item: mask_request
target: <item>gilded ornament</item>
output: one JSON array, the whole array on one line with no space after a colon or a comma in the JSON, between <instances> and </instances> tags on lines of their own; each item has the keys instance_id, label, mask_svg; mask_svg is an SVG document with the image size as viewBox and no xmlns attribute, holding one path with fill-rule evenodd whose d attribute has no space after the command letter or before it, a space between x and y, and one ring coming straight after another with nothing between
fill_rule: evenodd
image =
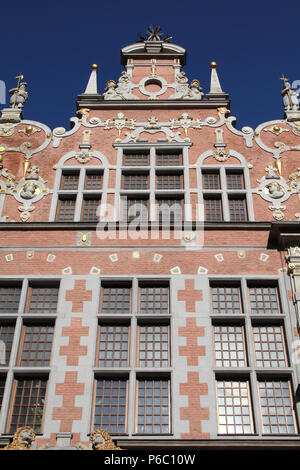
<instances>
[{"instance_id":1,"label":"gilded ornament","mask_svg":"<svg viewBox=\"0 0 300 470\"><path fill-rule=\"evenodd\" d=\"M35 446L35 433L33 429L28 426L26 426L18 428L14 434L13 441L9 444L2 449L4 450L30 450L30 448Z\"/></svg>"},{"instance_id":2,"label":"gilded ornament","mask_svg":"<svg viewBox=\"0 0 300 470\"><path fill-rule=\"evenodd\" d=\"M122 450L121 448L116 446L113 442L110 436L106 431L100 429L98 430L92 431L90 435L90 443L92 447L93 450L101 451L102 450Z\"/></svg>"}]
</instances>

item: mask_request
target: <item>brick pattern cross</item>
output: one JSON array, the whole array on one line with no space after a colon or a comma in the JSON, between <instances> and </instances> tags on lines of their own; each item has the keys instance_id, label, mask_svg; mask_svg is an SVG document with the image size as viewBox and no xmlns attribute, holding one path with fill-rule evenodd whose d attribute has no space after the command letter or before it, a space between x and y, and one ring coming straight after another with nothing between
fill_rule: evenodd
<instances>
[{"instance_id":1,"label":"brick pattern cross","mask_svg":"<svg viewBox=\"0 0 300 470\"><path fill-rule=\"evenodd\" d=\"M61 346L59 352L60 356L67 356L67 366L78 366L78 361L80 356L84 356L87 354L88 346L80 346L80 341L82 336L88 336L89 332L89 327L82 327L82 318L72 318L70 326L62 328L62 336L69 336L69 344L66 346Z\"/></svg>"},{"instance_id":2,"label":"brick pattern cross","mask_svg":"<svg viewBox=\"0 0 300 470\"><path fill-rule=\"evenodd\" d=\"M193 365L198 366L198 356L205 356L205 346L198 346L198 338L199 336L203 337L205 333L204 327L198 327L196 324L196 318L186 318L186 326L178 328L178 336L186 336L186 346L179 346L179 356L187 356L187 365Z\"/></svg>"},{"instance_id":3,"label":"brick pattern cross","mask_svg":"<svg viewBox=\"0 0 300 470\"><path fill-rule=\"evenodd\" d=\"M75 402L76 396L84 394L84 383L78 383L78 372L66 372L65 379L64 383L60 383L56 384L56 389L55 391L56 395L62 395L62 406L54 408L52 418L54 420L60 420L60 432L69 432L72 428L72 422L75 420L82 420L82 407L76 407Z\"/></svg>"},{"instance_id":4,"label":"brick pattern cross","mask_svg":"<svg viewBox=\"0 0 300 470\"><path fill-rule=\"evenodd\" d=\"M180 301L184 301L186 305L186 311L189 312L195 312L196 310L196 301L202 301L203 299L203 294L202 290L198 290L194 288L194 279L186 279L185 282L185 289L181 290L178 291L178 300Z\"/></svg>"},{"instance_id":5,"label":"brick pattern cross","mask_svg":"<svg viewBox=\"0 0 300 470\"><path fill-rule=\"evenodd\" d=\"M83 302L86 301L91 301L92 299L92 291L90 290L86 290L86 281L84 280L75 280L75 283L74 290L68 290L66 293L66 301L71 301L72 303L72 312L82 312L83 310Z\"/></svg>"},{"instance_id":6,"label":"brick pattern cross","mask_svg":"<svg viewBox=\"0 0 300 470\"><path fill-rule=\"evenodd\" d=\"M189 421L189 433L181 433L181 439L210 439L210 433L202 433L202 420L209 420L209 408L200 407L200 399L201 395L208 395L208 384L204 383L199 383L199 376L198 372L188 372L187 377L187 383L180 383L180 395L188 395L188 406L180 409L180 419Z\"/></svg>"}]
</instances>

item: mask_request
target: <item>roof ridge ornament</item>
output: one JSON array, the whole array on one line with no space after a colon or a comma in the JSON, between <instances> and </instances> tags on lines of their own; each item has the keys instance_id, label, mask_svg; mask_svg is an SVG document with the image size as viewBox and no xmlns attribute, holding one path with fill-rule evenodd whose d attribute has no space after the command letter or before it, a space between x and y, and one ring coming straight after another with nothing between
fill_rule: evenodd
<instances>
[{"instance_id":1,"label":"roof ridge ornament","mask_svg":"<svg viewBox=\"0 0 300 470\"><path fill-rule=\"evenodd\" d=\"M147 32L145 32L148 37L146 37L140 34L138 34L138 36L142 42L148 41L153 42L157 41L168 42L172 39L171 35L167 34L165 36L160 26L156 26L150 25L146 31Z\"/></svg>"}]
</instances>

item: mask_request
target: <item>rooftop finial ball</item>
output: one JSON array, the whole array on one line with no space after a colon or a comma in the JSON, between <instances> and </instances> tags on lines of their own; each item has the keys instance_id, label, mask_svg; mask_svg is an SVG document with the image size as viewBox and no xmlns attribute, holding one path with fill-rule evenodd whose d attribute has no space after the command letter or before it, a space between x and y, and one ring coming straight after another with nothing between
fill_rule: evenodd
<instances>
[{"instance_id":1,"label":"rooftop finial ball","mask_svg":"<svg viewBox=\"0 0 300 470\"><path fill-rule=\"evenodd\" d=\"M96 64L92 64L92 68L93 70L97 70L98 69L98 65Z\"/></svg>"},{"instance_id":2,"label":"rooftop finial ball","mask_svg":"<svg viewBox=\"0 0 300 470\"><path fill-rule=\"evenodd\" d=\"M213 68L216 68L217 66L216 62L212 61L210 65L212 69Z\"/></svg>"}]
</instances>

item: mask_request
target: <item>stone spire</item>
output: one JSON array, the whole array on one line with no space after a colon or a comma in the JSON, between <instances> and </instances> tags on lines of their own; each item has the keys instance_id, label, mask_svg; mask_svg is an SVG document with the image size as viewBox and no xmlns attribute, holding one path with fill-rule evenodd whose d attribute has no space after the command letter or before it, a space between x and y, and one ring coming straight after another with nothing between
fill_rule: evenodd
<instances>
[{"instance_id":1,"label":"stone spire","mask_svg":"<svg viewBox=\"0 0 300 470\"><path fill-rule=\"evenodd\" d=\"M98 94L97 87L97 74L98 66L97 64L93 64L91 68L92 68L91 74L85 91L84 94Z\"/></svg>"},{"instance_id":2,"label":"stone spire","mask_svg":"<svg viewBox=\"0 0 300 470\"><path fill-rule=\"evenodd\" d=\"M211 79L210 92L208 93L217 94L223 94L217 72L216 68L217 66L216 62L211 62L210 67L211 65Z\"/></svg>"},{"instance_id":3,"label":"stone spire","mask_svg":"<svg viewBox=\"0 0 300 470\"><path fill-rule=\"evenodd\" d=\"M228 94L224 93L221 87L216 68L217 68L217 64L213 61L210 65L211 69L211 78L210 89L209 93L207 93L206 97L208 100L217 101L221 101L225 100L228 101Z\"/></svg>"}]
</instances>

